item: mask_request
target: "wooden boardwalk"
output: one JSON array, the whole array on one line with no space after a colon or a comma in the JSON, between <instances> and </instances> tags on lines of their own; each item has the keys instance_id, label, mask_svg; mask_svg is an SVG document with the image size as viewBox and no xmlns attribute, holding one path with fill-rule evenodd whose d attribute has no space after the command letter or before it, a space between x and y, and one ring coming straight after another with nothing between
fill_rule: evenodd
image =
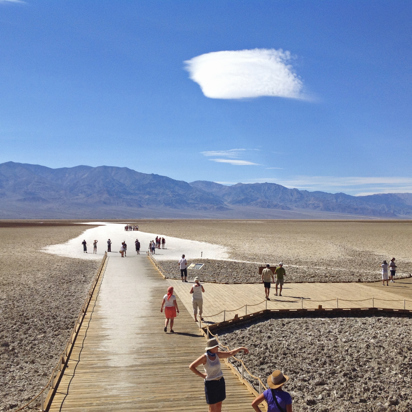
<instances>
[{"instance_id":1,"label":"wooden boardwalk","mask_svg":"<svg viewBox=\"0 0 412 412\"><path fill-rule=\"evenodd\" d=\"M124 258L110 257L102 281L99 294L94 296L69 361L69 365L64 374L49 411L112 411L206 411L203 381L189 371L188 365L204 352L205 341L191 315L178 299L180 312L175 323L175 334L164 333L164 315L160 312L161 300L169 286L144 255ZM253 397L223 363L227 387L227 398L224 403L224 410L236 412L250 411Z\"/></svg>"},{"instance_id":2,"label":"wooden boardwalk","mask_svg":"<svg viewBox=\"0 0 412 412\"><path fill-rule=\"evenodd\" d=\"M203 296L204 315L205 323L213 323L231 319L236 315L241 316L266 309L299 309L303 307L307 309L316 309L320 304L324 308L360 308L373 307L412 310L412 279L402 279L383 287L380 281L372 284L358 283L288 283L284 285L282 296L275 296L273 284L270 295L271 301L265 301L264 289L263 284L234 284L230 285L211 283L204 284L205 292ZM178 280L167 279L168 284L174 286L176 292L190 314L192 311L191 296L189 292L192 285L192 282L185 283ZM189 281L193 273L189 272Z\"/></svg>"}]
</instances>

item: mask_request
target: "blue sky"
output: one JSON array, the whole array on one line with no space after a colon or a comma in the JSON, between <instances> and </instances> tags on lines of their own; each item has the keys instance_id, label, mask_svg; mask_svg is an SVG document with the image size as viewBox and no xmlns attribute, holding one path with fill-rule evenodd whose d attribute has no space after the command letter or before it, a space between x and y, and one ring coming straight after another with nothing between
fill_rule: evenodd
<instances>
[{"instance_id":1,"label":"blue sky","mask_svg":"<svg viewBox=\"0 0 412 412\"><path fill-rule=\"evenodd\" d=\"M154 173L185 181L205 180L228 184L270 182L301 189L358 194L389 192L412 192L412 2L408 0L315 0L249 0L192 0L80 1L0 0L0 163L10 161L39 164L54 168L82 165L127 167L143 173Z\"/></svg>"}]
</instances>

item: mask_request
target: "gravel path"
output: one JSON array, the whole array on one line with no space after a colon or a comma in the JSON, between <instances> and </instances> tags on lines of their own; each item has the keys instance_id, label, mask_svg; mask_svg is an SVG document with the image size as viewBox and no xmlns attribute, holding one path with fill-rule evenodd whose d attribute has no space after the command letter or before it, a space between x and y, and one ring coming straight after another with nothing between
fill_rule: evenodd
<instances>
[{"instance_id":1,"label":"gravel path","mask_svg":"<svg viewBox=\"0 0 412 412\"><path fill-rule=\"evenodd\" d=\"M195 263L204 263L203 268L194 270L188 269L188 277L191 278L198 276L202 282L231 283L261 283L261 275L259 275L259 266L265 266L265 263L251 263L235 261L200 259L188 260L188 264ZM325 283L352 282L373 282L380 279L379 272L374 271L358 270L354 273L353 270L340 268L336 269L326 268L318 268L303 266L285 265L286 275L286 281L294 283L309 282ZM180 270L176 261L168 261L156 261L159 267L167 278L176 279L180 279ZM409 277L409 274L398 275L396 277Z\"/></svg>"},{"instance_id":2,"label":"gravel path","mask_svg":"<svg viewBox=\"0 0 412 412\"><path fill-rule=\"evenodd\" d=\"M274 319L253 324L235 331L222 332L219 337L222 343L230 347L247 346L251 353L241 357L252 374L261 378L266 384L266 378L277 368L291 378L283 388L293 396L293 411L335 412L360 411L368 412L399 411L406 412L412 410L412 347L410 343L410 332L412 325L412 319L391 317L336 318Z\"/></svg>"}]
</instances>

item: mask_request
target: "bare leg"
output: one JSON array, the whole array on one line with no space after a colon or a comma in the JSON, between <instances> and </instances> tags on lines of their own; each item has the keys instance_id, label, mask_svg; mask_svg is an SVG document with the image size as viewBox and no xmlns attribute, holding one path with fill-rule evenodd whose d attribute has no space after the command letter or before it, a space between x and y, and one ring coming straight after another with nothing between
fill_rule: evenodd
<instances>
[{"instance_id":1,"label":"bare leg","mask_svg":"<svg viewBox=\"0 0 412 412\"><path fill-rule=\"evenodd\" d=\"M172 332L174 323L174 318L171 318L170 321L170 329Z\"/></svg>"}]
</instances>

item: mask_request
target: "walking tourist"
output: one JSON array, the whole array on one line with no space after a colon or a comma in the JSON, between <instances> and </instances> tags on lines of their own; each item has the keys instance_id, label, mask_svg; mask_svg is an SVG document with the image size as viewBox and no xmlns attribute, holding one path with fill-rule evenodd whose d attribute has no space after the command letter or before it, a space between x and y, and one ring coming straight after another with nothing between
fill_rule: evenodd
<instances>
[{"instance_id":1,"label":"walking tourist","mask_svg":"<svg viewBox=\"0 0 412 412\"><path fill-rule=\"evenodd\" d=\"M165 245L166 241L164 237L163 236L161 241L162 245L162 249L166 248L165 247Z\"/></svg>"},{"instance_id":2,"label":"walking tourist","mask_svg":"<svg viewBox=\"0 0 412 412\"><path fill-rule=\"evenodd\" d=\"M277 279L276 280L276 284L275 291L276 297L278 294L278 285L280 289L279 292L279 296L282 296L282 290L284 282L284 276L286 275L285 270L283 267L283 263L281 262L280 261L279 266L275 271Z\"/></svg>"},{"instance_id":3,"label":"walking tourist","mask_svg":"<svg viewBox=\"0 0 412 412\"><path fill-rule=\"evenodd\" d=\"M135 248L138 255L140 254L140 243L137 238L135 241Z\"/></svg>"},{"instance_id":4,"label":"walking tourist","mask_svg":"<svg viewBox=\"0 0 412 412\"><path fill-rule=\"evenodd\" d=\"M264 284L265 292L265 296L266 300L270 300L269 295L271 286L271 282L274 282L274 276L269 264L267 264L265 269L263 269L262 274L262 281Z\"/></svg>"},{"instance_id":5,"label":"walking tourist","mask_svg":"<svg viewBox=\"0 0 412 412\"><path fill-rule=\"evenodd\" d=\"M87 242L84 240L83 239L82 246L83 244L83 249L84 253L87 253Z\"/></svg>"},{"instance_id":6,"label":"walking tourist","mask_svg":"<svg viewBox=\"0 0 412 412\"><path fill-rule=\"evenodd\" d=\"M167 293L168 294L164 295L160 311L163 312L163 306L165 310L165 323L164 332L167 332L167 328L170 320L170 333L174 333L173 327L174 323L174 318L177 316L175 312L179 313L179 311L175 295L173 295L173 287L171 286L167 289Z\"/></svg>"},{"instance_id":7,"label":"walking tourist","mask_svg":"<svg viewBox=\"0 0 412 412\"><path fill-rule=\"evenodd\" d=\"M199 313L199 315L202 321L203 321L202 312L203 314L203 297L202 295L205 291L203 285L201 285L198 277L195 277L194 282L195 282L193 286L191 288L190 292L192 295L192 303L194 314L194 319L197 323L197 313Z\"/></svg>"},{"instance_id":8,"label":"walking tourist","mask_svg":"<svg viewBox=\"0 0 412 412\"><path fill-rule=\"evenodd\" d=\"M97 246L98 240L94 240L93 243L93 254L97 254Z\"/></svg>"},{"instance_id":9,"label":"walking tourist","mask_svg":"<svg viewBox=\"0 0 412 412\"><path fill-rule=\"evenodd\" d=\"M120 253L122 258L124 257L125 253L125 251L124 242L122 242L119 252Z\"/></svg>"},{"instance_id":10,"label":"walking tourist","mask_svg":"<svg viewBox=\"0 0 412 412\"><path fill-rule=\"evenodd\" d=\"M387 287L389 282L388 277L388 265L386 260L384 260L381 265L382 271L382 281L383 287L385 284L385 280L386 282Z\"/></svg>"},{"instance_id":11,"label":"walking tourist","mask_svg":"<svg viewBox=\"0 0 412 412\"><path fill-rule=\"evenodd\" d=\"M181 259L180 259L178 263L180 267L181 276L182 282L187 282L187 261L184 254L183 254Z\"/></svg>"},{"instance_id":12,"label":"walking tourist","mask_svg":"<svg viewBox=\"0 0 412 412\"><path fill-rule=\"evenodd\" d=\"M394 280L396 273L396 267L397 267L395 263L395 258L393 257L389 265L390 273L390 278L391 282L394 282Z\"/></svg>"},{"instance_id":13,"label":"walking tourist","mask_svg":"<svg viewBox=\"0 0 412 412\"><path fill-rule=\"evenodd\" d=\"M267 384L269 388L260 395L252 402L252 406L256 412L262 412L258 405L265 400L268 406L267 412L292 412L292 399L290 394L282 389L283 384L288 381L289 377L285 375L279 370L275 370L267 379Z\"/></svg>"},{"instance_id":14,"label":"walking tourist","mask_svg":"<svg viewBox=\"0 0 412 412\"><path fill-rule=\"evenodd\" d=\"M112 241L109 239L108 238L107 245L107 252L111 252L111 247Z\"/></svg>"},{"instance_id":15,"label":"walking tourist","mask_svg":"<svg viewBox=\"0 0 412 412\"><path fill-rule=\"evenodd\" d=\"M219 344L216 338L212 338L207 341L206 352L193 362L191 363L189 367L192 372L204 379L205 387L206 402L209 406L209 412L221 412L222 408L222 403L226 397L225 382L221 366L220 359L228 358L235 355L240 351L244 351L245 354L250 353L246 347L240 347L230 351L219 351ZM200 372L197 368L201 365L203 365L205 373Z\"/></svg>"}]
</instances>

